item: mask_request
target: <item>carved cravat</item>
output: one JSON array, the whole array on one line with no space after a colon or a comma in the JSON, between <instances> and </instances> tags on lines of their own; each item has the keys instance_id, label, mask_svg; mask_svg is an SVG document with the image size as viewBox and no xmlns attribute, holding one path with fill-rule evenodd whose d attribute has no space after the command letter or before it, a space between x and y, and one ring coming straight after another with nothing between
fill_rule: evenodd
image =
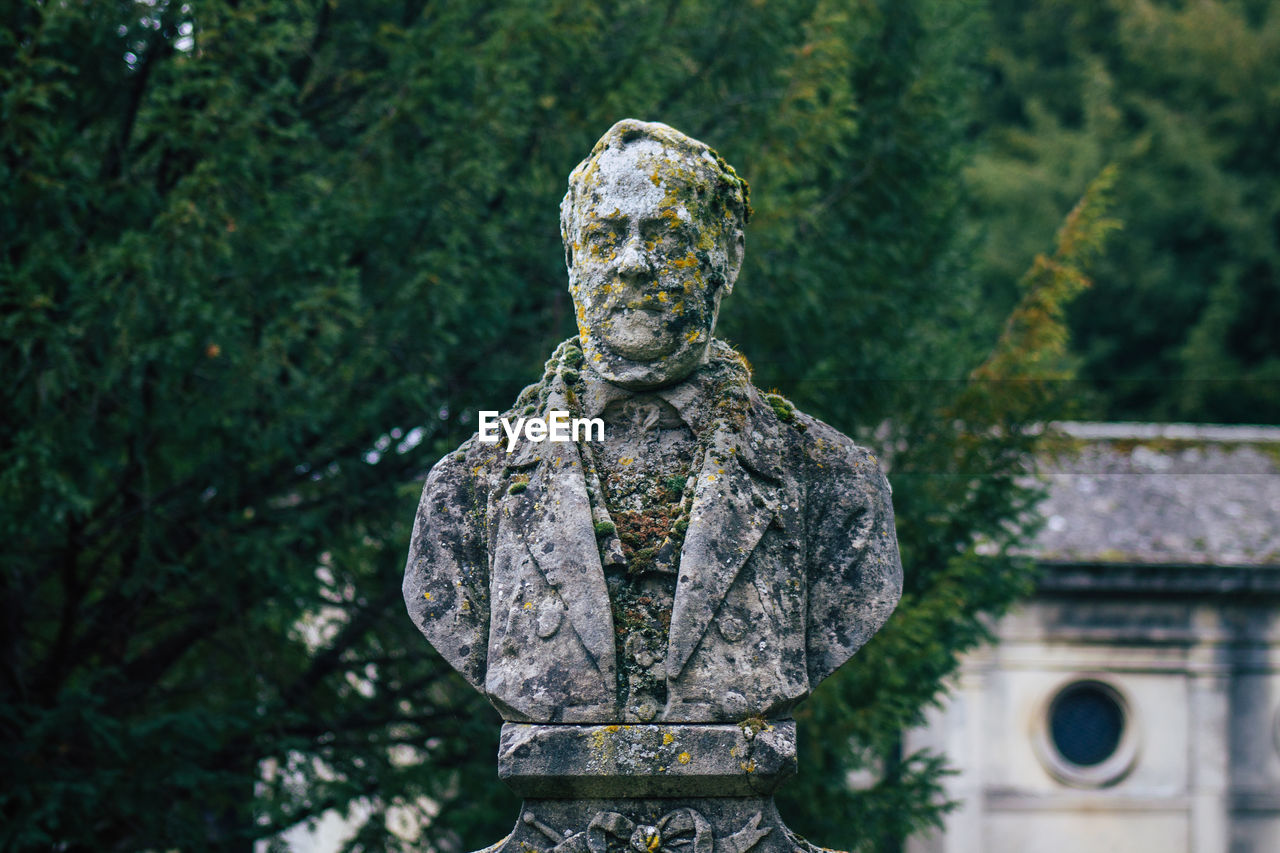
<instances>
[{"instance_id":1,"label":"carved cravat","mask_svg":"<svg viewBox=\"0 0 1280 853\"><path fill-rule=\"evenodd\" d=\"M686 525L690 501L685 489L697 450L695 434L673 405L659 395L643 394L615 399L604 408L605 440L598 448L584 447L584 459L591 460L600 485L604 513L613 527L624 562L609 564L613 537L606 535L602 550L617 643L619 692L628 717L644 723L653 720L667 701L665 661L679 561L680 523Z\"/></svg>"}]
</instances>

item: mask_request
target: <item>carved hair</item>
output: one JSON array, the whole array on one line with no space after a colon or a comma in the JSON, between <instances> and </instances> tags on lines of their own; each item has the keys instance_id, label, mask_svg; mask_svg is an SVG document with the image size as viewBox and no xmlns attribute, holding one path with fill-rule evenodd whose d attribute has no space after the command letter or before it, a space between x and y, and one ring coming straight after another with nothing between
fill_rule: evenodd
<instances>
[{"instance_id":1,"label":"carved hair","mask_svg":"<svg viewBox=\"0 0 1280 853\"><path fill-rule=\"evenodd\" d=\"M663 123L623 119L611 127L594 146L589 156L576 167L569 177L568 189L561 204L561 234L567 246L570 242L578 195L585 190L587 181L594 173L597 162L604 151L610 148L622 149L636 141L649 140L656 142L681 159L682 165L690 165L697 169L713 190L707 202L720 209L730 222L730 230L743 228L750 219L749 185L714 149Z\"/></svg>"}]
</instances>

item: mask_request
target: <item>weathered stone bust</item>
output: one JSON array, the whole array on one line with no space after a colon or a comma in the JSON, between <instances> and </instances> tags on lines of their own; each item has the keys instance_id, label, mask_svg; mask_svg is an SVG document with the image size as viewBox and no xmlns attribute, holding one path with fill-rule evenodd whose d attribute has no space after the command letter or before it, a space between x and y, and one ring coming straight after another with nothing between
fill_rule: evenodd
<instances>
[{"instance_id":1,"label":"weathered stone bust","mask_svg":"<svg viewBox=\"0 0 1280 853\"><path fill-rule=\"evenodd\" d=\"M752 387L746 360L712 335L721 299L733 288L742 260L749 208L747 184L710 148L663 124L623 120L610 129L572 174L560 215L579 336L557 347L540 382L525 389L505 418L545 418L555 411L604 420L603 440L483 442L474 436L430 471L417 516L403 589L410 614L432 645L511 722L504 729L500 772L527 800L525 818L510 841L600 851L682 837L703 853L807 849L776 821L768 795L795 762L792 708L878 631L899 598L901 573L887 482L870 454L827 425Z\"/></svg>"}]
</instances>

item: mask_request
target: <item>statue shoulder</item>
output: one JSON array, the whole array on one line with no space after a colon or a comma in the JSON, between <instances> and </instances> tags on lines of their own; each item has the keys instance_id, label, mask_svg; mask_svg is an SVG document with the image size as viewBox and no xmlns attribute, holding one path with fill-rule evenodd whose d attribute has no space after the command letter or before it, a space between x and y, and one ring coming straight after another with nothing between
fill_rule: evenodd
<instances>
[{"instance_id":1,"label":"statue shoulder","mask_svg":"<svg viewBox=\"0 0 1280 853\"><path fill-rule=\"evenodd\" d=\"M791 447L790 460L791 465L814 469L811 475L826 479L843 475L883 478L879 462L872 452L827 423L800 410L782 395L762 392L753 388L753 406L760 420L760 413L774 422L773 428L780 440Z\"/></svg>"},{"instance_id":2,"label":"statue shoulder","mask_svg":"<svg viewBox=\"0 0 1280 853\"><path fill-rule=\"evenodd\" d=\"M490 435L496 435L496 440L483 441L478 430L454 450L439 459L427 476L428 488L434 482L444 484L468 481L476 485L500 476L513 459L506 453L507 439L501 427L500 422L515 423L519 418L541 413L545 407L546 389L549 384L545 378L523 389L512 404L504 410L490 410L478 413L478 426L482 423L479 416L486 416L499 424L496 430L490 429Z\"/></svg>"},{"instance_id":3,"label":"statue shoulder","mask_svg":"<svg viewBox=\"0 0 1280 853\"><path fill-rule=\"evenodd\" d=\"M476 433L462 443L458 448L439 459L426 476L419 505L419 522L434 522L433 527L483 518L490 494L501 479L505 464L504 455L498 444L481 442Z\"/></svg>"},{"instance_id":4,"label":"statue shoulder","mask_svg":"<svg viewBox=\"0 0 1280 853\"><path fill-rule=\"evenodd\" d=\"M478 476L493 465L496 455L493 451L497 446L479 441L479 433L474 433L454 450L446 454L437 461L428 475L427 480L455 480L461 478Z\"/></svg>"}]
</instances>

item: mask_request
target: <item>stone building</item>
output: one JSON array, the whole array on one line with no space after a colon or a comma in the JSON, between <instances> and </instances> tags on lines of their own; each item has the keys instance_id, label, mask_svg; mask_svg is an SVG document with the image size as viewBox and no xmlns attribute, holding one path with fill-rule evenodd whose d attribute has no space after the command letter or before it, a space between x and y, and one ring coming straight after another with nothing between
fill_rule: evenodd
<instances>
[{"instance_id":1,"label":"stone building","mask_svg":"<svg viewBox=\"0 0 1280 853\"><path fill-rule=\"evenodd\" d=\"M994 626L999 642L966 657L946 705L907 738L908 750L926 747L946 753L960 772L946 783L960 806L947 817L945 831L910 841L909 853L1105 853L1236 853L1280 850L1280 428L1075 423L1066 427L1080 448L1048 465L1047 523L1032 549L1042 571L1036 594Z\"/></svg>"}]
</instances>

